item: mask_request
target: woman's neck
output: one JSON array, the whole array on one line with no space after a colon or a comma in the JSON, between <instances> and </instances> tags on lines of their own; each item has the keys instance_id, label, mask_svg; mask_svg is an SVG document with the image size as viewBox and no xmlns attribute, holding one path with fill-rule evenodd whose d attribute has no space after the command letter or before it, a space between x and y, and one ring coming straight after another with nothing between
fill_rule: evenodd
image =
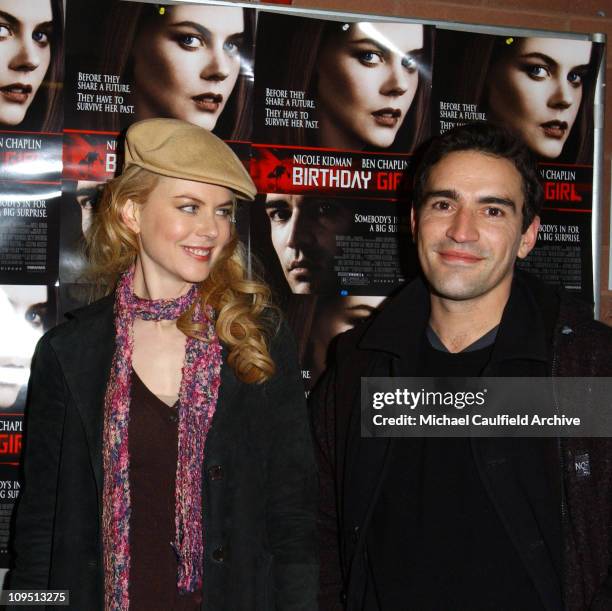
<instances>
[{"instance_id":1,"label":"woman's neck","mask_svg":"<svg viewBox=\"0 0 612 611\"><path fill-rule=\"evenodd\" d=\"M133 287L134 294L144 299L154 300L163 299L175 299L187 293L192 287L191 283L174 278L164 278L159 273L155 273L151 270L147 269L147 265L143 263L141 259L137 257L135 268Z\"/></svg>"}]
</instances>

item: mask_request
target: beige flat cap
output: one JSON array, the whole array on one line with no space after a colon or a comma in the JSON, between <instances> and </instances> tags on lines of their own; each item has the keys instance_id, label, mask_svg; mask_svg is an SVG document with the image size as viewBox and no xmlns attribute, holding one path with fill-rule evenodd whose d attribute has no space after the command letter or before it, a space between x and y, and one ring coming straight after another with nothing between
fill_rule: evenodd
<instances>
[{"instance_id":1,"label":"beige flat cap","mask_svg":"<svg viewBox=\"0 0 612 611\"><path fill-rule=\"evenodd\" d=\"M234 192L238 197L253 200L257 192L256 188L247 171L233 151L219 138L203 128L181 120L166 118L155 118L140 121L131 125L126 133L124 170L130 166L135 165L161 175L223 186Z\"/></svg>"}]
</instances>

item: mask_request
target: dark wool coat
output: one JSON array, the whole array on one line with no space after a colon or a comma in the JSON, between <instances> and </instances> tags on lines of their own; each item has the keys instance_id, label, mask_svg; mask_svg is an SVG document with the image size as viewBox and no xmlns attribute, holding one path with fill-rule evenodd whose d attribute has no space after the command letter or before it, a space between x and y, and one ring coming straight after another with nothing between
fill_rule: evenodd
<instances>
[{"instance_id":1,"label":"dark wool coat","mask_svg":"<svg viewBox=\"0 0 612 611\"><path fill-rule=\"evenodd\" d=\"M278 372L265 384L246 384L239 381L223 359L218 404L206 443L203 470L203 519L205 538L203 611L274 610L311 611L316 608L318 566L315 535L316 473L303 389L293 340L284 324L272 342L271 352ZM24 484L17 508L14 546L16 554L15 566L9 574L9 588L70 589L71 609L94 611L103 609L103 579L101 546L102 436L103 400L114 348L113 299L107 298L75 312L68 322L53 329L41 339L33 359L29 401L27 405L24 458Z\"/></svg>"},{"instance_id":2,"label":"dark wool coat","mask_svg":"<svg viewBox=\"0 0 612 611\"><path fill-rule=\"evenodd\" d=\"M547 611L612 611L612 440L608 438L506 440L474 437L471 442L478 473ZM367 533L395 439L361 439L360 434L360 376L396 376L415 371L421 338L429 318L429 292L420 278L405 287L372 321L342 335L337 343L334 363L311 394L311 405L320 472L321 609L377 610L377 604L368 593L376 589L367 562L368 546L377 544ZM546 363L553 376L612 377L612 329L593 320L589 307L525 274L515 274L511 297L505 310L486 375L517 376L526 362ZM588 457L590 472L585 476L578 463ZM549 508L557 506L559 510L551 516ZM522 299L512 299L519 290ZM541 490L549 490L543 500ZM404 609L411 610L409 599Z\"/></svg>"}]
</instances>

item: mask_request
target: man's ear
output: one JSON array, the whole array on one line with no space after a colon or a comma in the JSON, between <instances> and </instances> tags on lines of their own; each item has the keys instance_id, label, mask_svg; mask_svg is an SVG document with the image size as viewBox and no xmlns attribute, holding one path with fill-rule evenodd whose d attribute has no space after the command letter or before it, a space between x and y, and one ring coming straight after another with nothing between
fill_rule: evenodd
<instances>
[{"instance_id":1,"label":"man's ear","mask_svg":"<svg viewBox=\"0 0 612 611\"><path fill-rule=\"evenodd\" d=\"M536 215L531 223L522 235L517 255L520 259L524 259L529 254L536 244L540 223L540 217Z\"/></svg>"},{"instance_id":2,"label":"man's ear","mask_svg":"<svg viewBox=\"0 0 612 611\"><path fill-rule=\"evenodd\" d=\"M412 205L411 212L410 221L411 225L411 229L413 241L417 241L416 240L417 216L416 215L414 204Z\"/></svg>"},{"instance_id":3,"label":"man's ear","mask_svg":"<svg viewBox=\"0 0 612 611\"><path fill-rule=\"evenodd\" d=\"M121 217L126 226L136 234L140 232L140 208L138 204L128 197L121 211Z\"/></svg>"}]
</instances>

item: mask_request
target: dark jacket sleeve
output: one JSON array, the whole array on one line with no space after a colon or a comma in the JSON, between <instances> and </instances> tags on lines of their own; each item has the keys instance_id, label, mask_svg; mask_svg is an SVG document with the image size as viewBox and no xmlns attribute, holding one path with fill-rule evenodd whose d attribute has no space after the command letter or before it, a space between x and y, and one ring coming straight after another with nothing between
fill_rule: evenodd
<instances>
[{"instance_id":1,"label":"dark jacket sleeve","mask_svg":"<svg viewBox=\"0 0 612 611\"><path fill-rule=\"evenodd\" d=\"M47 335L39 341L32 362L28 399L25 414L25 438L23 454L23 481L20 496L17 504L13 544L15 556L14 567L8 574L8 589L44 589L48 587L51 556L54 513L56 504L58 471L65 410L66 391L62 372Z\"/></svg>"},{"instance_id":2,"label":"dark jacket sleeve","mask_svg":"<svg viewBox=\"0 0 612 611\"><path fill-rule=\"evenodd\" d=\"M341 602L342 580L339 546L339 521L337 504L336 481L335 418L335 398L334 394L335 368L330 368L318 382L309 399L315 443L315 450L319 471L319 491L318 534L321 566L320 573L319 608L323 611L335 611L343 608Z\"/></svg>"},{"instance_id":3,"label":"dark jacket sleeve","mask_svg":"<svg viewBox=\"0 0 612 611\"><path fill-rule=\"evenodd\" d=\"M266 384L265 392L270 408L268 434L270 440L267 461L267 527L274 560L274 574L276 609L286 611L316 611L318 560L316 539L317 476L303 385L294 340L284 323L272 343L271 354L276 366L276 373Z\"/></svg>"}]
</instances>

